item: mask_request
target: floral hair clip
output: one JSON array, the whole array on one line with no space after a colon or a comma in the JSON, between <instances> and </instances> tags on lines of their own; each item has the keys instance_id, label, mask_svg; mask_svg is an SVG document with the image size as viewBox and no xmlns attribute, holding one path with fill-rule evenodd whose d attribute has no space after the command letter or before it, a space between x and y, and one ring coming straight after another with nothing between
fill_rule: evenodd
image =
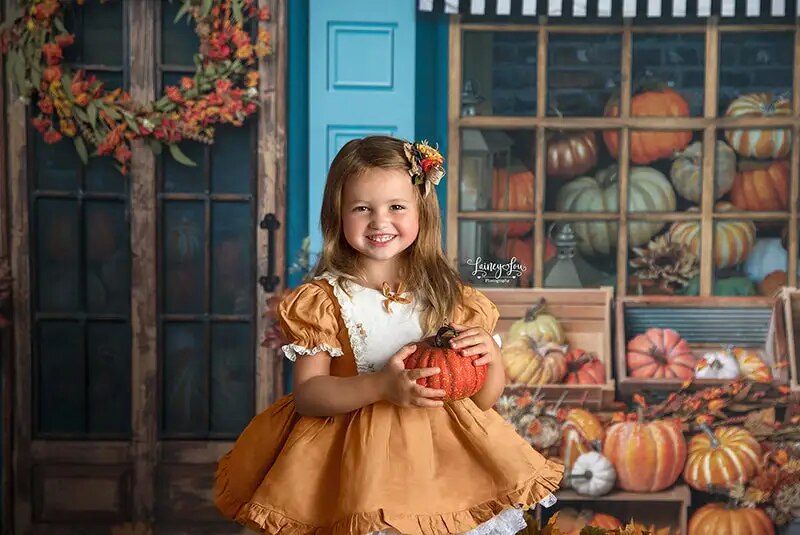
<instances>
[{"instance_id":1,"label":"floral hair clip","mask_svg":"<svg viewBox=\"0 0 800 535\"><path fill-rule=\"evenodd\" d=\"M405 142L404 147L405 154L410 164L409 173L415 185L424 184L424 195L426 198L431 188L431 184L438 185L445 172L443 167L444 159L437 149L429 145L427 141L424 140L413 144Z\"/></svg>"}]
</instances>

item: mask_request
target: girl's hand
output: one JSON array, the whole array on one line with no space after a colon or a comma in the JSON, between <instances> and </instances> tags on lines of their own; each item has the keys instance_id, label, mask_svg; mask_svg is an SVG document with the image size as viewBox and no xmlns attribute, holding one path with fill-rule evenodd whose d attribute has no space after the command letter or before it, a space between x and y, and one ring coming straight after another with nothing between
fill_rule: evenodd
<instances>
[{"instance_id":1,"label":"girl's hand","mask_svg":"<svg viewBox=\"0 0 800 535\"><path fill-rule=\"evenodd\" d=\"M405 369L404 361L413 354L416 348L415 343L403 347L389 359L384 367L378 374L382 387L383 399L401 407L420 407L425 408L443 406L443 401L430 398L441 398L445 395L444 391L424 387L416 383L417 379L428 377L438 374L441 370L437 368Z\"/></svg>"},{"instance_id":2,"label":"girl's hand","mask_svg":"<svg viewBox=\"0 0 800 535\"><path fill-rule=\"evenodd\" d=\"M450 323L450 325L460 333L449 341L452 348L460 350L461 354L465 356L479 356L473 363L476 367L485 364L491 367L500 361L500 348L493 337L481 327L469 327L460 324Z\"/></svg>"}]
</instances>

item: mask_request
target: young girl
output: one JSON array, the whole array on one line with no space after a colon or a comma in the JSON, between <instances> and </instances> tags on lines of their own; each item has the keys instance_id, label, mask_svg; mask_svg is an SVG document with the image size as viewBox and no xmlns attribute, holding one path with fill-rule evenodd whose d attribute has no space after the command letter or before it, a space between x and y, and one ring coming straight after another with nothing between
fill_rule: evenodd
<instances>
[{"instance_id":1,"label":"young girl","mask_svg":"<svg viewBox=\"0 0 800 535\"><path fill-rule=\"evenodd\" d=\"M431 191L444 174L441 155L425 143L411 144L391 137L374 136L348 142L334 159L327 179L321 215L324 246L312 280L296 288L279 305L280 324L289 342L282 350L295 363L294 391L254 418L219 464L216 476L215 502L225 516L265 533L309 535L425 534L512 535L525 527L521 509L546 498L558 488L564 467L540 456L492 408L505 386L499 347L491 336L498 318L497 308L480 292L463 284L441 251L438 201ZM488 365L486 384L474 397L447 403L438 400L445 392L419 386L415 380L439 373L440 369L404 370L404 360L415 351L415 343L431 335L448 322L459 332L451 344L476 365Z\"/></svg>"}]
</instances>

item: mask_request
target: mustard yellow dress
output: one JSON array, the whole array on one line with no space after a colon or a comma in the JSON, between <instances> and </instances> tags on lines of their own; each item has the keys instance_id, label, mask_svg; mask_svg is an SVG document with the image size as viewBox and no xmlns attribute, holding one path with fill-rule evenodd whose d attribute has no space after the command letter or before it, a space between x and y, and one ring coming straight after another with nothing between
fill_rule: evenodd
<instances>
[{"instance_id":1,"label":"mustard yellow dress","mask_svg":"<svg viewBox=\"0 0 800 535\"><path fill-rule=\"evenodd\" d=\"M326 418L298 416L292 395L285 396L253 419L219 463L215 481L215 504L225 516L259 532L287 535L363 535L379 533L418 535L464 534L477 535L510 535L522 528L520 510L546 498L558 488L564 467L541 456L494 410L482 411L469 399L448 403L442 408L402 408L383 401L346 414ZM296 288L279 305L280 323L289 342L282 350L291 360L326 350L332 356L331 375L348 376L377 371L402 345L420 339L419 311L414 303L391 302L387 308L379 291L350 284L346 290L327 274ZM464 305L455 311L452 322L481 327L493 334L498 315L496 307L480 291L464 286Z\"/></svg>"}]
</instances>

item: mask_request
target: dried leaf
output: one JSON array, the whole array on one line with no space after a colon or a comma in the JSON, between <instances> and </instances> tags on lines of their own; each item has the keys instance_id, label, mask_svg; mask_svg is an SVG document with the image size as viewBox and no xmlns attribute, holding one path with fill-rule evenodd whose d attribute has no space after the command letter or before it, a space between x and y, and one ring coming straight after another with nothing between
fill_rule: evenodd
<instances>
[{"instance_id":1,"label":"dried leaf","mask_svg":"<svg viewBox=\"0 0 800 535\"><path fill-rule=\"evenodd\" d=\"M775 416L775 411L774 407L761 410L750 412L746 415L744 423L744 428L752 434L757 435L769 434L774 430Z\"/></svg>"}]
</instances>

